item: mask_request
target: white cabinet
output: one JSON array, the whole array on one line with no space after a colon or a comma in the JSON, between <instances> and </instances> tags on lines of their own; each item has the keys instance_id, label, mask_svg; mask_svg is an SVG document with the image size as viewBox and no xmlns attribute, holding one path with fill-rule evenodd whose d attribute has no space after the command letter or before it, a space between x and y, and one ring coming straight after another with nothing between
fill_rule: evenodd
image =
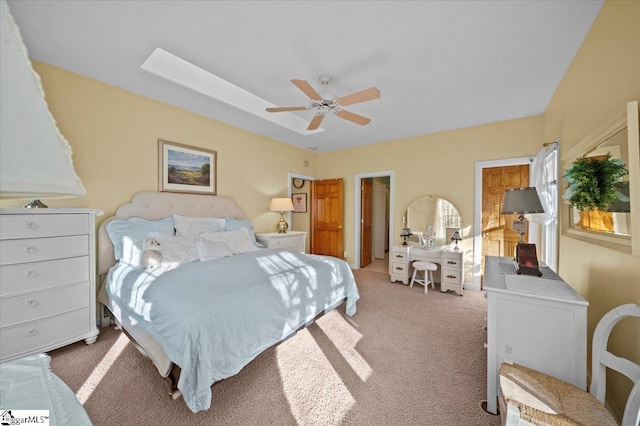
<instances>
[{"instance_id":1,"label":"white cabinet","mask_svg":"<svg viewBox=\"0 0 640 426\"><path fill-rule=\"evenodd\" d=\"M409 284L409 280L412 273L409 258L409 254L410 246L406 245L394 245L391 250L389 261L389 272L391 276L391 282L400 281L407 285Z\"/></svg>"},{"instance_id":2,"label":"white cabinet","mask_svg":"<svg viewBox=\"0 0 640 426\"><path fill-rule=\"evenodd\" d=\"M54 349L84 339L89 344L94 343L99 332L96 326L95 253L95 216L102 212L85 209L20 209L0 209L0 362Z\"/></svg>"},{"instance_id":3,"label":"white cabinet","mask_svg":"<svg viewBox=\"0 0 640 426\"><path fill-rule=\"evenodd\" d=\"M287 251L292 251L305 252L306 232L298 231L289 231L286 233L261 233L255 234L256 240L262 244L267 248L276 250Z\"/></svg>"},{"instance_id":4,"label":"white cabinet","mask_svg":"<svg viewBox=\"0 0 640 426\"><path fill-rule=\"evenodd\" d=\"M448 246L443 246L435 248L425 248L409 244L407 245L394 245L391 250L389 261L389 271L391 278L391 282L400 281L408 285L414 270L411 265L413 261L424 261L441 264L440 272L441 276L440 287L441 292L452 290L462 296L463 295L464 273L464 259L462 251L456 251Z\"/></svg>"},{"instance_id":5,"label":"white cabinet","mask_svg":"<svg viewBox=\"0 0 640 426\"><path fill-rule=\"evenodd\" d=\"M548 268L539 268L543 274L540 278L527 275L516 275L512 258L487 256L485 262L484 285L488 301L487 324L487 410L495 414L497 410L498 381L500 364L505 360L531 368L558 378L586 390L586 353L587 301L565 282Z\"/></svg>"}]
</instances>

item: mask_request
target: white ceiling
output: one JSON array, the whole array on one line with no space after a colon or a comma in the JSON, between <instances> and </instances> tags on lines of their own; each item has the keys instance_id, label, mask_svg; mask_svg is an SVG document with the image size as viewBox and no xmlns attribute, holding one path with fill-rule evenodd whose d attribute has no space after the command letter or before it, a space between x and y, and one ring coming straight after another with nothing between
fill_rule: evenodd
<instances>
[{"instance_id":1,"label":"white ceiling","mask_svg":"<svg viewBox=\"0 0 640 426\"><path fill-rule=\"evenodd\" d=\"M539 114L543 112L600 10L603 1L184 1L13 1L8 2L32 58L303 148L317 147L322 152ZM318 77L325 72L333 77L330 91L339 97L374 86L380 89L382 98L344 108L373 120L363 127L330 115L321 123L324 131L305 136L139 69L157 46L278 106L306 105L309 99L289 81L294 78L307 80L319 91ZM309 122L312 111L295 112Z\"/></svg>"}]
</instances>

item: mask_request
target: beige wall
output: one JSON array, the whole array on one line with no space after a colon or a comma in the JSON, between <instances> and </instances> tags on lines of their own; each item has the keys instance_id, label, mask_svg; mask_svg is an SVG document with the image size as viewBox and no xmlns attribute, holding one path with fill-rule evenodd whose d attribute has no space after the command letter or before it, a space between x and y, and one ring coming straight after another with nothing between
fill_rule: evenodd
<instances>
[{"instance_id":1,"label":"beige wall","mask_svg":"<svg viewBox=\"0 0 640 426\"><path fill-rule=\"evenodd\" d=\"M233 196L251 220L257 232L272 232L279 214L268 211L270 198L287 196L288 171L313 176L315 168L315 154L142 96L48 65L36 62L33 67L40 74L48 103L62 133L72 145L75 168L87 191L87 196L75 199L46 201L50 206L71 206L101 209L105 212L104 218L111 215L118 206L128 201L138 191L158 191L158 138L217 151L217 193ZM18 201L4 202L1 206L20 205ZM309 162L308 168L303 165L305 160Z\"/></svg>"},{"instance_id":2,"label":"beige wall","mask_svg":"<svg viewBox=\"0 0 640 426\"><path fill-rule=\"evenodd\" d=\"M527 156L533 155L542 147L543 135L543 119L542 115L410 138L334 152L319 154L317 158L318 178L344 177L345 214L344 219L345 248L348 262L354 263L356 254L354 220L355 175L383 171L394 171L395 181L394 223L390 224L393 230L394 239L390 244L401 243L402 215L411 201L423 195L432 194L446 198L456 206L461 214L465 233L461 244L465 251L468 262L465 282L472 282L471 268L474 204L474 170L476 161Z\"/></svg>"},{"instance_id":3,"label":"beige wall","mask_svg":"<svg viewBox=\"0 0 640 426\"><path fill-rule=\"evenodd\" d=\"M545 112L545 140L561 138L560 153L568 151L600 122L605 120L626 102L640 99L640 1L607 1L601 11ZM640 304L640 257L574 239L569 237L560 236L559 273L590 302L588 312L589 332L589 342L596 324L607 311L621 304L634 302ZM633 320L624 320L613 332L609 346L617 354L640 364L640 324ZM631 385L629 381L616 375L609 375L608 392L607 398L616 414L621 415ZM640 232L640 223L633 223L633 232Z\"/></svg>"}]
</instances>

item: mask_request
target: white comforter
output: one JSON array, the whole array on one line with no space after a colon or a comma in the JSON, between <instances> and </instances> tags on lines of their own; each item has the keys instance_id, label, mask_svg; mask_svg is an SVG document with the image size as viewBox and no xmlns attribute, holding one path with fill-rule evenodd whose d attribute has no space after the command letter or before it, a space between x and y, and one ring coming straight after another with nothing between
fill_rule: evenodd
<instances>
[{"instance_id":1,"label":"white comforter","mask_svg":"<svg viewBox=\"0 0 640 426\"><path fill-rule=\"evenodd\" d=\"M131 321L158 340L171 360L182 368L178 386L188 406L193 412L208 409L211 403L211 386L214 382L236 374L262 351L287 337L322 312L330 310L346 298L346 313L351 316L356 313L356 302L359 296L353 275L347 263L337 258L289 252L278 252L267 249L231 257L202 262L189 263L172 270L161 269L149 270L118 264L111 269L105 289L110 298L115 298L122 311L116 314L121 317L128 316Z\"/></svg>"}]
</instances>

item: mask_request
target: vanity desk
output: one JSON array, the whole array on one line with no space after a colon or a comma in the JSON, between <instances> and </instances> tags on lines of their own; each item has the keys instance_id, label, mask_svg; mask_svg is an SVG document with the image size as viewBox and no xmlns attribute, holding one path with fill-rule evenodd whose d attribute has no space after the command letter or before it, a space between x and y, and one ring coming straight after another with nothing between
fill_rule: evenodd
<instances>
[{"instance_id":1,"label":"vanity desk","mask_svg":"<svg viewBox=\"0 0 640 426\"><path fill-rule=\"evenodd\" d=\"M441 265L441 279L440 288L441 292L445 292L449 290L453 290L461 296L463 295L463 282L464 274L463 267L464 261L462 251L455 251L451 246L442 246L429 248L416 244L411 243L407 245L394 245L391 250L389 269L391 278L391 282L399 281L408 286L413 273L412 262L417 261L425 261L435 263Z\"/></svg>"}]
</instances>

